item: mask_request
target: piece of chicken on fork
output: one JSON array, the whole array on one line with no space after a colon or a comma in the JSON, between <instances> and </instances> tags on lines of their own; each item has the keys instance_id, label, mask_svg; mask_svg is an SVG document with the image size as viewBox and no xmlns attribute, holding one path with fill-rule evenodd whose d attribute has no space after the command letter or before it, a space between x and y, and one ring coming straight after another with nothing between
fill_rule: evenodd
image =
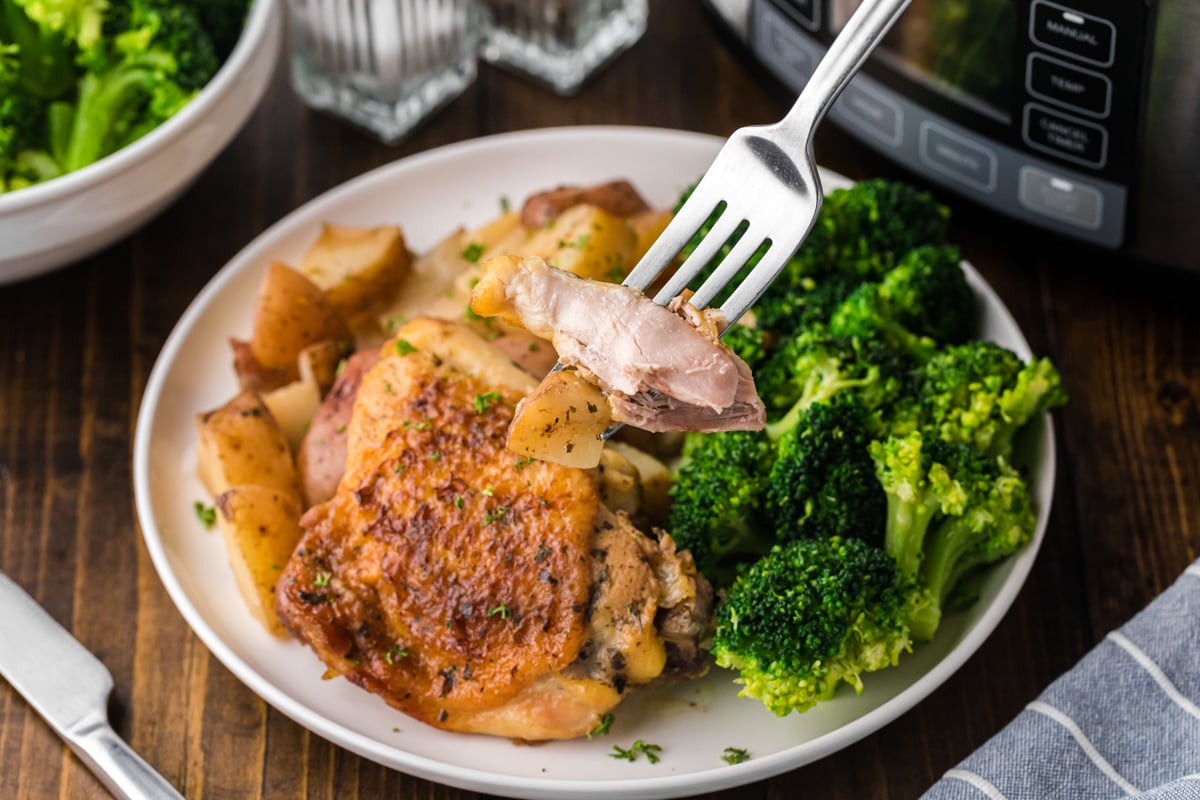
<instances>
[{"instance_id":1,"label":"piece of chicken on fork","mask_svg":"<svg viewBox=\"0 0 1200 800\"><path fill-rule=\"evenodd\" d=\"M712 589L696 572L690 554L677 552L669 534L647 535L604 504L598 472L522 458L504 447L514 407L536 382L464 325L422 318L405 325L360 382L348 430L346 469L333 498L309 510L301 521L306 532L277 585L277 611L290 632L315 650L331 670L378 694L395 707L436 727L530 740L569 738L587 734L635 687L674 676L695 676L707 666L699 644L710 632Z\"/></svg>"}]
</instances>

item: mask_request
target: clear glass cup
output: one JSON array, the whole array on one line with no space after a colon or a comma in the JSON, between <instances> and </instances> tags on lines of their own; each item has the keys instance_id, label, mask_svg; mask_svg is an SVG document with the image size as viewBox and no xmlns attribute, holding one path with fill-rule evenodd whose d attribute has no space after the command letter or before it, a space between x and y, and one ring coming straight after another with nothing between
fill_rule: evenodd
<instances>
[{"instance_id":1,"label":"clear glass cup","mask_svg":"<svg viewBox=\"0 0 1200 800\"><path fill-rule=\"evenodd\" d=\"M482 0L490 15L481 55L490 63L510 68L547 84L560 94L569 95L576 91L594 71L640 39L647 26L648 0Z\"/></svg>"},{"instance_id":2,"label":"clear glass cup","mask_svg":"<svg viewBox=\"0 0 1200 800\"><path fill-rule=\"evenodd\" d=\"M461 94L476 78L476 59L483 31L483 12L479 0L289 0L291 80L296 93L309 105L351 121L389 144L398 141L435 110Z\"/></svg>"}]
</instances>

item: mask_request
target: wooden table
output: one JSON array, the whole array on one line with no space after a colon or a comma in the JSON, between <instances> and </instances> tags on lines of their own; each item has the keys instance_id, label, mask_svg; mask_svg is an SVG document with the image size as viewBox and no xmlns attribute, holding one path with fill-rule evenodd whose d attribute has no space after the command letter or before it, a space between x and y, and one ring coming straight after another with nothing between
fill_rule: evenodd
<instances>
[{"instance_id":1,"label":"wooden table","mask_svg":"<svg viewBox=\"0 0 1200 800\"><path fill-rule=\"evenodd\" d=\"M438 145L496 132L547 126L610 123L662 126L725 134L744 124L776 120L791 103L788 94L729 46L693 0L657 0L646 38L567 101L486 66L473 87L398 148L383 147L344 125L305 110L290 92L283 69L249 125L185 195L143 230L95 257L53 274L0 290L0 568L22 585L111 668L116 682L113 717L117 731L190 798L472 798L478 796L392 772L331 745L269 708L222 667L193 635L167 597L139 537L132 508L130 454L138 401L157 353L185 306L225 261L270 224L314 196L370 168ZM1173 581L1200 552L1200 276L1166 273L1032 231L965 203L956 203L952 235L1012 310L1036 350L1059 364L1073 400L1058 417L1059 481L1047 538L1028 582L999 628L959 672L908 714L846 750L786 775L718 795L743 800L772 797L912 798L996 732L1046 685ZM0 798L103 797L102 788L13 690L0 684ZM827 126L818 143L821 162L853 177L905 175Z\"/></svg>"}]
</instances>

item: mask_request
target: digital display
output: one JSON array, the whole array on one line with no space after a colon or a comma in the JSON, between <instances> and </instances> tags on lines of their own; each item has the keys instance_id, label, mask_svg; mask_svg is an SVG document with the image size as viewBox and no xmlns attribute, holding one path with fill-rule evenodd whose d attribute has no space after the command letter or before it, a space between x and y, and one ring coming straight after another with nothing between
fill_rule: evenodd
<instances>
[{"instance_id":1,"label":"digital display","mask_svg":"<svg viewBox=\"0 0 1200 800\"><path fill-rule=\"evenodd\" d=\"M976 111L1004 122L1010 121L1013 67L1017 21L1017 11L1012 0L914 0L883 42L877 56L907 76ZM859 4L858 0L833 0L832 26L839 32Z\"/></svg>"}]
</instances>

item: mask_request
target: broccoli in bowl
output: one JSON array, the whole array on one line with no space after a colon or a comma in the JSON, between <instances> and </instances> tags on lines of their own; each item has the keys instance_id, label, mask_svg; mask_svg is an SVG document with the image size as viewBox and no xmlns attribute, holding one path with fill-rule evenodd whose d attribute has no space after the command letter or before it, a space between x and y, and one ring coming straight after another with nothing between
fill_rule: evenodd
<instances>
[{"instance_id":1,"label":"broccoli in bowl","mask_svg":"<svg viewBox=\"0 0 1200 800\"><path fill-rule=\"evenodd\" d=\"M248 10L249 0L10 0L0 0L0 193L18 190L83 168L132 143L176 114L211 80L236 43Z\"/></svg>"}]
</instances>

